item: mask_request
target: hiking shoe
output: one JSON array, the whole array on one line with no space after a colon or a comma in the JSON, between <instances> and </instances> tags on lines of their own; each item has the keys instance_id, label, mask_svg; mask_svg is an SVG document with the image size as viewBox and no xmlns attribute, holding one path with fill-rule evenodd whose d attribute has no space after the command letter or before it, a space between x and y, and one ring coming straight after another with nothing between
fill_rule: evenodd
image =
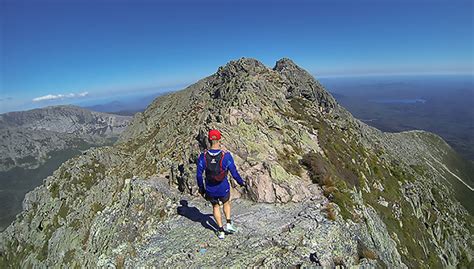
<instances>
[{"instance_id":1,"label":"hiking shoe","mask_svg":"<svg viewBox=\"0 0 474 269\"><path fill-rule=\"evenodd\" d=\"M225 238L225 232L222 230L218 231L216 231L216 233L219 239L221 239L221 240Z\"/></svg>"},{"instance_id":2,"label":"hiking shoe","mask_svg":"<svg viewBox=\"0 0 474 269\"><path fill-rule=\"evenodd\" d=\"M227 223L225 227L225 231L232 234L233 233L237 232L237 230L232 223Z\"/></svg>"}]
</instances>

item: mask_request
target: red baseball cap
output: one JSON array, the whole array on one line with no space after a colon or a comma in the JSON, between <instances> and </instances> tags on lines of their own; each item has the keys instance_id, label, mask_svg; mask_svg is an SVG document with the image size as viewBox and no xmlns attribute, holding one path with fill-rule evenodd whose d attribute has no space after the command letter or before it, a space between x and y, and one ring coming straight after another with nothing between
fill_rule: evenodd
<instances>
[{"instance_id":1,"label":"red baseball cap","mask_svg":"<svg viewBox=\"0 0 474 269\"><path fill-rule=\"evenodd\" d=\"M221 138L221 134L218 130L214 129L213 129L209 131L209 137L208 135L209 140L220 140Z\"/></svg>"}]
</instances>

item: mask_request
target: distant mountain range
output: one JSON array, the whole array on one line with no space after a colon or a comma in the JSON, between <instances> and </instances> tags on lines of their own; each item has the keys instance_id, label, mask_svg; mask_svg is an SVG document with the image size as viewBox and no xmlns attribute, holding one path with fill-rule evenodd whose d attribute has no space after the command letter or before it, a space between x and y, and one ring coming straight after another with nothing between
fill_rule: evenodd
<instances>
[{"instance_id":1,"label":"distant mountain range","mask_svg":"<svg viewBox=\"0 0 474 269\"><path fill-rule=\"evenodd\" d=\"M131 116L122 116L90 111L76 106L53 106L40 109L35 109L27 111L15 112L0 114L0 136L3 140L0 144L0 171L4 171L17 166L33 168L41 164L50 152L79 146L81 144L99 145L109 143L117 137L125 128L131 119Z\"/></svg>"},{"instance_id":2,"label":"distant mountain range","mask_svg":"<svg viewBox=\"0 0 474 269\"><path fill-rule=\"evenodd\" d=\"M149 104L151 104L154 99L159 96L169 93L169 91L164 91L166 92L161 92L148 95L148 96L136 98L132 98L126 101L122 100L116 100L109 102L104 103L90 106L83 106L83 108L93 111L111 113L119 115L128 115L130 116L135 114L135 113L144 111Z\"/></svg>"}]
</instances>

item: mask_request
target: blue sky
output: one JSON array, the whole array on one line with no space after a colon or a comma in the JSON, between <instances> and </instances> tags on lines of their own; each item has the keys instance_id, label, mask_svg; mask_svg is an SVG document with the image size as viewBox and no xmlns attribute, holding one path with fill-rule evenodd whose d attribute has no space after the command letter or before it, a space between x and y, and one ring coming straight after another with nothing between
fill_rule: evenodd
<instances>
[{"instance_id":1,"label":"blue sky","mask_svg":"<svg viewBox=\"0 0 474 269\"><path fill-rule=\"evenodd\" d=\"M318 77L377 74L462 73L473 73L474 66L473 35L473 1L337 1L109 1L21 1L1 0L0 15L1 29L0 112L30 108L52 104L109 98L130 94L145 94L161 90L178 89L216 71L218 67L233 59L244 57L253 57L272 67L278 58L289 57Z\"/></svg>"}]
</instances>

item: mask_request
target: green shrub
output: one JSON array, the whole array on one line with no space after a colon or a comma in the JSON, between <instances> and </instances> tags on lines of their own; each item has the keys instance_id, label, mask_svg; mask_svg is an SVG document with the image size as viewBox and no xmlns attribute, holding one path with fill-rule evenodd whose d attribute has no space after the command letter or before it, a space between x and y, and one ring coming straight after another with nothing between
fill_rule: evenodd
<instances>
[{"instance_id":1,"label":"green shrub","mask_svg":"<svg viewBox=\"0 0 474 269\"><path fill-rule=\"evenodd\" d=\"M316 183L320 185L324 185L324 179L329 177L328 171L327 171L326 167L327 165L325 161L322 156L313 152L309 152L304 155L301 161L301 164L305 166L307 169L309 173L309 175L313 183Z\"/></svg>"}]
</instances>

